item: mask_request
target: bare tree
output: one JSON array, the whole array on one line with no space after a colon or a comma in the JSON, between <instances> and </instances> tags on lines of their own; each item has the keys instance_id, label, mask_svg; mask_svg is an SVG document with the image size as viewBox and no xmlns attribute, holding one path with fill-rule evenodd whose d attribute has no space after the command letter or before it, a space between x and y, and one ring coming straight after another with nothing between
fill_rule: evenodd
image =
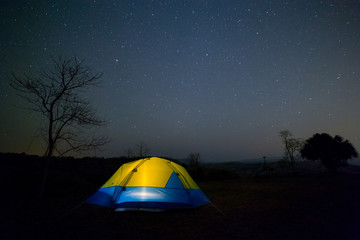
<instances>
[{"instance_id":1,"label":"bare tree","mask_svg":"<svg viewBox=\"0 0 360 240\"><path fill-rule=\"evenodd\" d=\"M20 77L13 72L9 77L11 87L17 91L20 95L29 105L30 110L40 113L45 118L45 127L41 127L40 131L42 136L46 143L46 149L44 153L46 159L43 183L40 195L42 196L47 176L48 168L50 160L53 156L61 156L72 151L80 152L92 149L97 149L108 142L107 138L103 137L90 136L84 132L93 127L103 126L105 122L99 119L88 101L80 96L87 89L99 85L102 74L93 74L89 68L76 58L70 59L63 59L61 57L53 60L52 68L41 71L35 74L31 73Z\"/></svg>"},{"instance_id":2,"label":"bare tree","mask_svg":"<svg viewBox=\"0 0 360 240\"><path fill-rule=\"evenodd\" d=\"M190 153L188 156L188 169L192 177L199 179L202 177L202 171L201 160L200 153Z\"/></svg>"},{"instance_id":3,"label":"bare tree","mask_svg":"<svg viewBox=\"0 0 360 240\"><path fill-rule=\"evenodd\" d=\"M125 152L125 157L129 159L130 159L134 158L135 155L133 150L131 148L127 148L126 150L125 148L124 154Z\"/></svg>"},{"instance_id":4,"label":"bare tree","mask_svg":"<svg viewBox=\"0 0 360 240\"><path fill-rule=\"evenodd\" d=\"M189 166L192 166L197 168L200 164L200 153L190 153L188 157L188 162Z\"/></svg>"},{"instance_id":5,"label":"bare tree","mask_svg":"<svg viewBox=\"0 0 360 240\"><path fill-rule=\"evenodd\" d=\"M286 160L290 161L291 167L294 168L296 157L296 152L299 152L303 145L303 141L300 139L292 138L292 135L290 131L288 130L284 130L279 132L279 135L282 140L284 144L284 148L285 158Z\"/></svg>"},{"instance_id":6,"label":"bare tree","mask_svg":"<svg viewBox=\"0 0 360 240\"><path fill-rule=\"evenodd\" d=\"M150 153L150 149L147 145L146 143L142 142L140 142L140 143L136 145L137 155L139 158L143 158L149 155Z\"/></svg>"}]
</instances>

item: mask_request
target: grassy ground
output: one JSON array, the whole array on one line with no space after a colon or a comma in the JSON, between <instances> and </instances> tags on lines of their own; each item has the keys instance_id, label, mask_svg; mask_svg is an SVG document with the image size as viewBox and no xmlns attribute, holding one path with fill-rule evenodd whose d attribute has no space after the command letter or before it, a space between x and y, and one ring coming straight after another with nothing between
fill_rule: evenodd
<instances>
[{"instance_id":1,"label":"grassy ground","mask_svg":"<svg viewBox=\"0 0 360 240\"><path fill-rule=\"evenodd\" d=\"M83 204L72 210L71 209L88 197L97 187L103 183L102 176L92 180L93 175L77 174L82 168L77 168L73 173L68 170L63 170L50 176L47 193L44 199L40 202L36 200L37 182L34 178L35 174L19 167L3 171L2 177L11 187L5 188L2 197L2 218L0 239L188 239L338 239L351 240L360 239L360 204L360 175L352 174L339 174L335 176L324 174L301 176L268 177L198 182L202 189L213 203L195 210L153 213L149 212L114 212L104 208ZM17 176L14 180L11 176Z\"/></svg>"}]
</instances>

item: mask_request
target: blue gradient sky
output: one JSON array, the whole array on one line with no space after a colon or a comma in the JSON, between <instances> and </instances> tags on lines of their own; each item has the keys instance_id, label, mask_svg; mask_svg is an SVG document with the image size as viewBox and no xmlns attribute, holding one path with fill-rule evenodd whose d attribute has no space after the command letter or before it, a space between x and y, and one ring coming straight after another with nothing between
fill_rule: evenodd
<instances>
[{"instance_id":1,"label":"blue gradient sky","mask_svg":"<svg viewBox=\"0 0 360 240\"><path fill-rule=\"evenodd\" d=\"M104 73L102 88L90 90L88 96L102 118L108 120L109 124L98 132L109 137L111 141L98 156L110 157L123 155L126 148L133 148L138 142L144 142L151 148L151 154L179 158L185 157L191 152L200 152L203 161L229 161L282 155L282 145L277 132L288 128L295 137L306 139L318 132L340 135L351 142L360 151L360 1L253 1L74 1L1 1L0 24L0 105L2 112L0 119L0 151L36 153L41 155L41 142L36 137L39 120L37 115L17 108L23 104L8 86L6 76L9 72L24 73L49 66L51 56L77 57L85 61L94 71Z\"/></svg>"}]
</instances>

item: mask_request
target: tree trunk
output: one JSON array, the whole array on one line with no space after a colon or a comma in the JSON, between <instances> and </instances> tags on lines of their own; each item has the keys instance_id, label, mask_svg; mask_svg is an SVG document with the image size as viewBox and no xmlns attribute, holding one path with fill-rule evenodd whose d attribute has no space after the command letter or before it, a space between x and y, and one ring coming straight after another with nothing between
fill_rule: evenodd
<instances>
[{"instance_id":1,"label":"tree trunk","mask_svg":"<svg viewBox=\"0 0 360 240\"><path fill-rule=\"evenodd\" d=\"M39 194L39 199L40 201L43 197L45 192L46 185L49 169L51 158L50 156L46 156L45 159L44 165L43 172L42 180Z\"/></svg>"},{"instance_id":2,"label":"tree trunk","mask_svg":"<svg viewBox=\"0 0 360 240\"><path fill-rule=\"evenodd\" d=\"M49 170L50 162L52 158L53 153L55 144L54 145L53 134L53 117L52 108L51 106L49 113L50 113L49 118L48 137L48 146L47 151L45 154L45 161L44 165L43 176L41 184L41 186L39 194L39 200L41 200L43 198L45 191L48 174Z\"/></svg>"}]
</instances>

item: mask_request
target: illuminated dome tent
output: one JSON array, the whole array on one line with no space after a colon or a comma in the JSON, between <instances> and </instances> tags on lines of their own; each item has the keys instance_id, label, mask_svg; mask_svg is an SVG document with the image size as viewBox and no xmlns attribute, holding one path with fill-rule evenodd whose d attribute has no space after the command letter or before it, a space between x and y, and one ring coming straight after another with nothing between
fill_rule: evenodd
<instances>
[{"instance_id":1,"label":"illuminated dome tent","mask_svg":"<svg viewBox=\"0 0 360 240\"><path fill-rule=\"evenodd\" d=\"M163 158L151 157L123 164L105 184L94 194L86 201L89 203L117 209L115 211L134 210L146 210L150 211L176 209L181 208L195 208L206 204L210 202L209 200L190 176L185 168L173 162Z\"/></svg>"}]
</instances>

